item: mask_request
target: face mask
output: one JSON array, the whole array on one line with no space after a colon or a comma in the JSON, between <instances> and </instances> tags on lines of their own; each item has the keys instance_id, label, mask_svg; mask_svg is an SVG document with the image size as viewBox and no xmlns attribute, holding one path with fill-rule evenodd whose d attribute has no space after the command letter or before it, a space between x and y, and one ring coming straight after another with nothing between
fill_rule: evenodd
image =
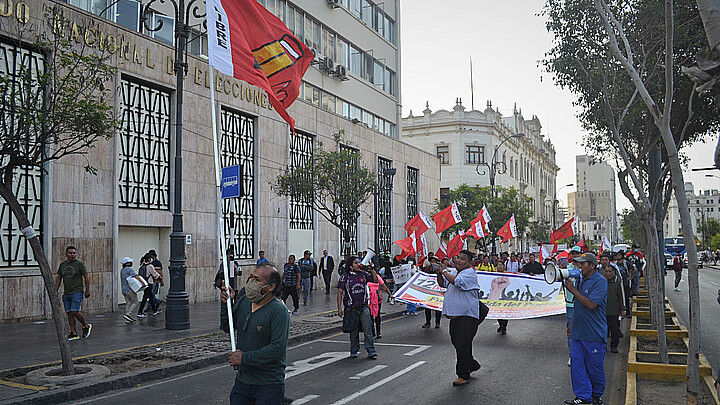
<instances>
[{"instance_id":1,"label":"face mask","mask_svg":"<svg viewBox=\"0 0 720 405\"><path fill-rule=\"evenodd\" d=\"M254 303L258 303L269 293L261 294L261 290L266 286L261 286L254 281L251 281L246 284L245 289L247 298Z\"/></svg>"}]
</instances>

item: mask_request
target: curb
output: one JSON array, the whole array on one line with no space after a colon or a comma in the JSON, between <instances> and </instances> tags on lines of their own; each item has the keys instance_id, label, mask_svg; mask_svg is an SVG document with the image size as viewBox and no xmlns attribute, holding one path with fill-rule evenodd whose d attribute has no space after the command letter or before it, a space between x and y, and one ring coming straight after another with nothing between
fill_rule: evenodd
<instances>
[{"instance_id":1,"label":"curb","mask_svg":"<svg viewBox=\"0 0 720 405\"><path fill-rule=\"evenodd\" d=\"M133 372L112 376L100 382L81 384L69 388L41 391L19 398L0 401L0 405L16 404L21 405L62 403L98 395L111 391L139 386L149 381L156 381L199 369L221 364L227 362L227 353L220 353L181 361ZM293 336L288 339L288 347L321 338L341 331L341 325L331 327ZM401 317L401 310L383 315L383 321ZM40 368L44 366L36 366Z\"/></svg>"}]
</instances>

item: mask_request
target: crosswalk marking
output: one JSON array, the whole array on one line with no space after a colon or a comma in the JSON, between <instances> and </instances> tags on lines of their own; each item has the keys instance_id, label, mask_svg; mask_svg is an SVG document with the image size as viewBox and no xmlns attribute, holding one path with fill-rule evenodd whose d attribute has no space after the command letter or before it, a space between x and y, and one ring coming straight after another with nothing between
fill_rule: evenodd
<instances>
[{"instance_id":1,"label":"crosswalk marking","mask_svg":"<svg viewBox=\"0 0 720 405\"><path fill-rule=\"evenodd\" d=\"M409 347L416 348L412 350L403 354L407 356L411 356L421 352L433 346L428 345L412 344L390 343L382 343L374 342L374 346L379 346L402 347ZM318 342L335 343L342 343L346 344L346 341L323 339Z\"/></svg>"},{"instance_id":2,"label":"crosswalk marking","mask_svg":"<svg viewBox=\"0 0 720 405\"><path fill-rule=\"evenodd\" d=\"M412 356L421 352L431 347L432 346L425 345L423 345L419 347L406 353L403 354L406 356Z\"/></svg>"},{"instance_id":3,"label":"crosswalk marking","mask_svg":"<svg viewBox=\"0 0 720 405\"><path fill-rule=\"evenodd\" d=\"M348 378L351 379L358 380L373 374L376 372L381 370L387 367L387 365L378 365L359 373L354 376Z\"/></svg>"},{"instance_id":4,"label":"crosswalk marking","mask_svg":"<svg viewBox=\"0 0 720 405\"><path fill-rule=\"evenodd\" d=\"M301 405L309 402L317 398L319 398L319 395L306 395L306 396L293 401L290 405Z\"/></svg>"},{"instance_id":5,"label":"crosswalk marking","mask_svg":"<svg viewBox=\"0 0 720 405\"><path fill-rule=\"evenodd\" d=\"M392 375L369 386L353 394L333 403L332 405L343 405L357 398L366 393L371 391L380 386L393 381L397 378L403 375L424 364L426 361L419 361Z\"/></svg>"},{"instance_id":6,"label":"crosswalk marking","mask_svg":"<svg viewBox=\"0 0 720 405\"><path fill-rule=\"evenodd\" d=\"M286 367L285 379L301 374L338 361L348 357L347 352L327 352L307 359L299 360Z\"/></svg>"}]
</instances>

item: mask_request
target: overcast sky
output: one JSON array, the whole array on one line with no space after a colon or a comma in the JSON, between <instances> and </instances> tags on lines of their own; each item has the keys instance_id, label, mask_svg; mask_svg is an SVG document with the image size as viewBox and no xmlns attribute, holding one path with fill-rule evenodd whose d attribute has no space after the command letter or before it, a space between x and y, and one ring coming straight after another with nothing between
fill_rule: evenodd
<instances>
[{"instance_id":1,"label":"overcast sky","mask_svg":"<svg viewBox=\"0 0 720 405\"><path fill-rule=\"evenodd\" d=\"M407 116L412 109L414 115L421 115L427 100L432 111L452 108L457 97L462 98L463 104L469 111L471 103L469 60L472 54L474 78L475 109L483 110L488 99L504 115L510 115L515 102L527 120L537 114L543 127L542 132L551 139L557 151L556 162L561 169L557 174L557 188L575 181L575 156L586 153L581 146L583 132L573 104L574 96L556 86L549 74L543 72L538 62L552 46L552 36L545 28L544 19L540 14L545 0L456 0L441 2L434 0L401 0L402 92L403 116ZM691 159L690 167L711 167L715 141L686 150ZM684 178L695 183L695 189L720 188L720 179L704 177L708 173L720 175L718 171L688 173ZM630 205L618 188L618 211ZM565 203L568 188L562 190L558 198Z\"/></svg>"}]
</instances>

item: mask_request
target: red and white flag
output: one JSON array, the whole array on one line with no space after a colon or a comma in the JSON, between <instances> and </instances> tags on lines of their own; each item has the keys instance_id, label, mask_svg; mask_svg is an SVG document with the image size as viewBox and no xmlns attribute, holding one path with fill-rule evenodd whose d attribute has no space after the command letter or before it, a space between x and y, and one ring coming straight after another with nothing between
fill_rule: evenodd
<instances>
[{"instance_id":1,"label":"red and white flag","mask_svg":"<svg viewBox=\"0 0 720 405\"><path fill-rule=\"evenodd\" d=\"M501 237L502 239L500 243L503 243L510 239L517 237L518 234L514 216L514 213L504 226L498 230L497 235Z\"/></svg>"},{"instance_id":2,"label":"red and white flag","mask_svg":"<svg viewBox=\"0 0 720 405\"><path fill-rule=\"evenodd\" d=\"M208 57L210 65L225 75L231 76L261 88L266 91L271 104L289 125L294 133L294 121L285 110L298 98L301 80L314 57L312 51L292 34L284 23L255 0L207 0Z\"/></svg>"},{"instance_id":3,"label":"red and white flag","mask_svg":"<svg viewBox=\"0 0 720 405\"><path fill-rule=\"evenodd\" d=\"M464 241L462 235L458 234L452 239L448 242L447 247L447 256L452 259L455 255L459 254L462 249L463 251Z\"/></svg>"},{"instance_id":4,"label":"red and white flag","mask_svg":"<svg viewBox=\"0 0 720 405\"><path fill-rule=\"evenodd\" d=\"M453 225L462 221L458 208L454 201L452 204L439 212L432 217L436 225L436 233L440 233Z\"/></svg>"},{"instance_id":5,"label":"red and white flag","mask_svg":"<svg viewBox=\"0 0 720 405\"><path fill-rule=\"evenodd\" d=\"M414 233L422 234L432 227L430 221L423 211L419 211L419 213L409 221L405 224L405 228L409 235Z\"/></svg>"},{"instance_id":6,"label":"red and white flag","mask_svg":"<svg viewBox=\"0 0 720 405\"><path fill-rule=\"evenodd\" d=\"M435 255L440 261L447 257L447 245L445 242L441 242L441 243Z\"/></svg>"},{"instance_id":7,"label":"red and white flag","mask_svg":"<svg viewBox=\"0 0 720 405\"><path fill-rule=\"evenodd\" d=\"M486 234L490 234L489 222L491 221L491 217L489 211L485 205L484 204L481 210L480 210L478 218L479 218L483 228L484 229Z\"/></svg>"},{"instance_id":8,"label":"red and white flag","mask_svg":"<svg viewBox=\"0 0 720 405\"><path fill-rule=\"evenodd\" d=\"M416 254L418 257L418 264L420 265L428 256L428 251L426 239L424 234L420 234L416 241Z\"/></svg>"},{"instance_id":9,"label":"red and white flag","mask_svg":"<svg viewBox=\"0 0 720 405\"><path fill-rule=\"evenodd\" d=\"M555 242L558 240L570 237L575 235L578 233L579 219L577 216L575 216L569 220L561 226L556 230L552 232L551 237L551 242Z\"/></svg>"},{"instance_id":10,"label":"red and white flag","mask_svg":"<svg viewBox=\"0 0 720 405\"><path fill-rule=\"evenodd\" d=\"M406 238L399 240L393 242L393 244L397 244L401 249L401 254L395 257L402 259L408 256L414 256L416 253L416 241L415 234L412 234Z\"/></svg>"},{"instance_id":11,"label":"red and white flag","mask_svg":"<svg viewBox=\"0 0 720 405\"><path fill-rule=\"evenodd\" d=\"M552 258L557 252L557 244L542 244L539 251L539 264L544 265L545 260Z\"/></svg>"},{"instance_id":12,"label":"red and white flag","mask_svg":"<svg viewBox=\"0 0 720 405\"><path fill-rule=\"evenodd\" d=\"M478 222L471 222L471 226L469 230L467 231L465 235L467 236L471 236L478 240L486 235L484 231L480 222L481 221L476 221Z\"/></svg>"},{"instance_id":13,"label":"red and white flag","mask_svg":"<svg viewBox=\"0 0 720 405\"><path fill-rule=\"evenodd\" d=\"M599 249L599 253L602 254L604 251L613 249L612 248L612 246L609 240L604 235L602 243Z\"/></svg>"}]
</instances>

